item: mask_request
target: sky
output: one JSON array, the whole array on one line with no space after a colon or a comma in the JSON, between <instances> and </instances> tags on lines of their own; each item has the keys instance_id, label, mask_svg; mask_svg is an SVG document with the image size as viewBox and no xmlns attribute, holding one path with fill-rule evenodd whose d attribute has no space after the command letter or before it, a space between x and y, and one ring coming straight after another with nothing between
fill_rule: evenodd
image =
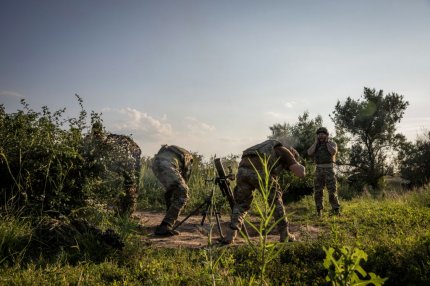
<instances>
[{"instance_id":1,"label":"sky","mask_svg":"<svg viewBox=\"0 0 430 286\"><path fill-rule=\"evenodd\" d=\"M270 134L269 127L277 123L297 124L298 117L307 111L312 119L320 114L329 131L334 132L334 125L329 117L338 101L343 102L349 97L360 100L364 87L402 94L409 105L398 128L411 142L430 128L430 0L400 0L313 0L280 1L228 0L133 1L93 0L40 0L36 1L0 0L0 101L9 113L21 109L19 102L23 98L35 111L46 105L53 111L65 107L67 116L77 117L80 109L75 94L79 94L86 110L101 113L106 129L113 133L130 135L138 143L144 156L153 156L163 144L174 144L207 157L214 156L239 155L245 149L266 139Z\"/></svg>"}]
</instances>

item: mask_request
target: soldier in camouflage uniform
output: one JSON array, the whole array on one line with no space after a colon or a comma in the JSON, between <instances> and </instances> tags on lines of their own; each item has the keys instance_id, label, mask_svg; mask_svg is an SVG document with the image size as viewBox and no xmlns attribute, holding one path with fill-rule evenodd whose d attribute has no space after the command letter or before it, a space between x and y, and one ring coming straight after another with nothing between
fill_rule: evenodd
<instances>
[{"instance_id":1,"label":"soldier in camouflage uniform","mask_svg":"<svg viewBox=\"0 0 430 286\"><path fill-rule=\"evenodd\" d=\"M232 244L238 232L242 227L245 215L250 208L253 197L253 191L260 188L259 181L259 176L264 180L265 176L262 163L260 158L268 157L269 170L271 169L269 181L270 190L269 201L274 201L275 205L274 219L279 222L277 226L280 236L280 241L295 241L294 236L289 233L288 224L284 207L281 191L277 182L277 178L283 170L289 170L299 177L304 177L305 173L305 167L298 163L292 152L286 147L276 140L267 140L263 142L247 149L243 152L237 175L237 184L234 190L235 205L232 210L230 227L225 238L222 242L226 244Z\"/></svg>"},{"instance_id":2,"label":"soldier in camouflage uniform","mask_svg":"<svg viewBox=\"0 0 430 286\"><path fill-rule=\"evenodd\" d=\"M163 145L159 151L155 156L152 166L152 170L165 189L165 200L167 212L162 222L156 229L154 235L169 236L178 234L178 232L172 229L180 213L185 206L189 196L189 189L187 185L187 182L190 176L193 159L192 153L180 147L173 145Z\"/></svg>"},{"instance_id":3,"label":"soldier in camouflage uniform","mask_svg":"<svg viewBox=\"0 0 430 286\"><path fill-rule=\"evenodd\" d=\"M140 174L140 166L141 148L129 137L124 135L110 134L106 134L103 130L102 122L95 122L92 127L91 134L85 137L84 142L84 155L89 165L89 171L94 176L106 176L110 171L118 175L121 179L123 187L123 191L120 195L116 205L117 210L120 215L130 215L134 212L137 202L138 186Z\"/></svg>"},{"instance_id":4,"label":"soldier in camouflage uniform","mask_svg":"<svg viewBox=\"0 0 430 286\"><path fill-rule=\"evenodd\" d=\"M316 169L314 183L314 196L316 205L317 215L321 217L323 208L323 191L324 187L327 187L329 194L329 201L331 205L333 214L339 214L339 210L340 206L337 195L337 182L335 177L334 168L335 157L337 152L337 144L329 139L329 132L325 127L321 127L316 130L317 138L307 151L308 155L313 156L316 165Z\"/></svg>"}]
</instances>

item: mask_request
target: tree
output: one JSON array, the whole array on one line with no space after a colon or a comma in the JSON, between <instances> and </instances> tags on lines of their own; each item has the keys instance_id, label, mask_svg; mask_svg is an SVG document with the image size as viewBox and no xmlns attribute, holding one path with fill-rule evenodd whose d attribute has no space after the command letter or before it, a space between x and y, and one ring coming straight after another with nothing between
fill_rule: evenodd
<instances>
[{"instance_id":1,"label":"tree","mask_svg":"<svg viewBox=\"0 0 430 286\"><path fill-rule=\"evenodd\" d=\"M307 150L313 143L315 139L315 132L317 128L322 126L322 119L321 115L319 115L313 119L310 119L308 111L305 111L302 116L298 116L298 123L293 125L285 123L281 124L278 123L268 128L271 130L272 134L267 137L270 139L274 139L278 140L287 146L291 146L295 148L302 157L307 157Z\"/></svg>"},{"instance_id":2,"label":"tree","mask_svg":"<svg viewBox=\"0 0 430 286\"><path fill-rule=\"evenodd\" d=\"M352 143L348 153L350 172L359 176L360 179L374 188L378 188L378 182L383 176L391 173L393 168L388 159L391 151L398 150L401 143L405 141L405 137L401 134L396 133L396 124L400 122L409 103L403 99L403 95L392 93L384 95L382 90L378 91L365 87L362 99L356 100L348 97L345 103L337 102L332 118L335 124L337 129L342 130L350 139Z\"/></svg>"},{"instance_id":3,"label":"tree","mask_svg":"<svg viewBox=\"0 0 430 286\"><path fill-rule=\"evenodd\" d=\"M411 187L420 187L430 182L430 131L427 135L417 139L415 143L406 142L403 146L399 153L400 167L400 173L403 178L409 180Z\"/></svg>"}]
</instances>

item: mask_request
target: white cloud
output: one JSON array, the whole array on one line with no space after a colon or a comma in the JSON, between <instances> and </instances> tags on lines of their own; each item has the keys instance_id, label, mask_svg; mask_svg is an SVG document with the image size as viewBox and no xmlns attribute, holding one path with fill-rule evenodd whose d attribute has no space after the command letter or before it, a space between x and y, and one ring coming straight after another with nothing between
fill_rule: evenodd
<instances>
[{"instance_id":1,"label":"white cloud","mask_svg":"<svg viewBox=\"0 0 430 286\"><path fill-rule=\"evenodd\" d=\"M23 98L25 97L20 94L20 93L12 91L8 91L2 90L4 91L0 91L0 97L10 97L19 98Z\"/></svg>"},{"instance_id":2,"label":"white cloud","mask_svg":"<svg viewBox=\"0 0 430 286\"><path fill-rule=\"evenodd\" d=\"M292 109L296 103L295 101L289 101L291 102L286 102L285 101L284 106L290 109Z\"/></svg>"},{"instance_id":3,"label":"white cloud","mask_svg":"<svg viewBox=\"0 0 430 286\"><path fill-rule=\"evenodd\" d=\"M157 119L151 116L146 113L133 108L128 107L120 109L104 108L103 111L106 116L103 116L104 121L112 127L114 132L124 133L126 134L131 133L137 137L150 142L165 140L172 137L173 133L171 124L167 122L165 116L161 119Z\"/></svg>"},{"instance_id":4,"label":"white cloud","mask_svg":"<svg viewBox=\"0 0 430 286\"><path fill-rule=\"evenodd\" d=\"M267 112L268 115L274 118L279 119L285 117L283 114L271 111Z\"/></svg>"},{"instance_id":5,"label":"white cloud","mask_svg":"<svg viewBox=\"0 0 430 286\"><path fill-rule=\"evenodd\" d=\"M187 130L190 134L191 135L200 135L198 136L205 135L211 133L216 130L215 126L209 124L204 122L202 122L197 119L193 117L185 117L185 119Z\"/></svg>"}]
</instances>

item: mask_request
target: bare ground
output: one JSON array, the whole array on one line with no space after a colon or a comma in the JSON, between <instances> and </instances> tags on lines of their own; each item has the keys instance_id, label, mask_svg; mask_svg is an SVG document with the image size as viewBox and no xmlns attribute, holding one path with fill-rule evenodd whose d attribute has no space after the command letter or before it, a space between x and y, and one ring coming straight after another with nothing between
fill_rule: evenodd
<instances>
[{"instance_id":1,"label":"bare ground","mask_svg":"<svg viewBox=\"0 0 430 286\"><path fill-rule=\"evenodd\" d=\"M164 213L160 212L155 212L141 211L135 213L134 217L139 220L142 234L142 240L149 245L154 247L171 248L202 248L208 246L209 233L212 224L212 233L211 237L214 244L220 237L215 217L206 217L202 225L202 215L191 216L182 224L176 229L181 234L168 237L162 237L153 235L156 227L161 222L164 217ZM321 232L320 228L314 226L295 224L293 221L290 225L290 232L296 237L297 241L316 237ZM229 216L221 216L221 222L222 234L226 234L229 224ZM258 241L257 233L249 226L247 228L251 240ZM279 240L279 234L275 231L269 235L269 240L274 242ZM235 241L235 245L245 244L246 240L239 235ZM252 217L251 222L258 223L257 218ZM187 214L183 214L178 221L184 219Z\"/></svg>"}]
</instances>

